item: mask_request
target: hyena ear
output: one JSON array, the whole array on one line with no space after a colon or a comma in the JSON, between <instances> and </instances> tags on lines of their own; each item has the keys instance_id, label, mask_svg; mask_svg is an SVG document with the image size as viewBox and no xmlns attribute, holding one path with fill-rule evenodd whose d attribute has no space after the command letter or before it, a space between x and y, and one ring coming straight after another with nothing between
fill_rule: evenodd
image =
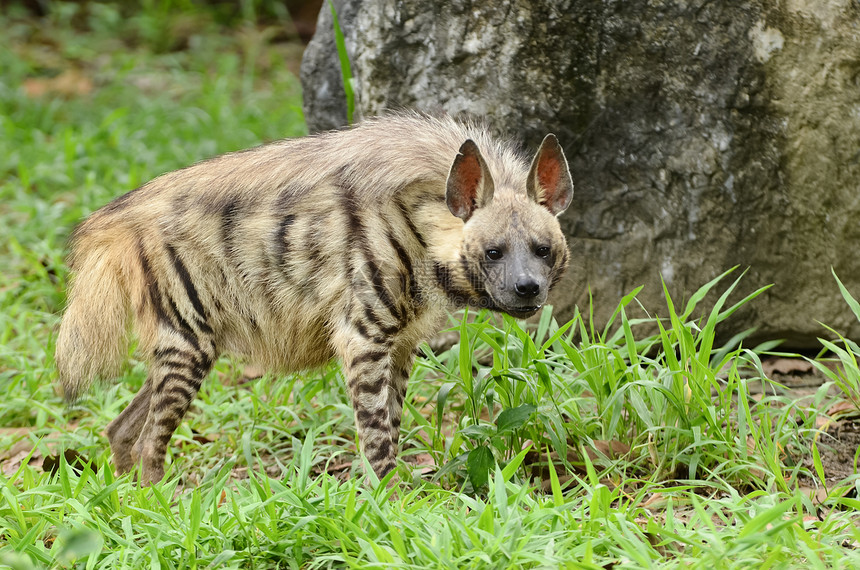
<instances>
[{"instance_id":1,"label":"hyena ear","mask_svg":"<svg viewBox=\"0 0 860 570\"><path fill-rule=\"evenodd\" d=\"M446 202L452 214L466 221L471 217L475 209L488 205L491 201L494 193L494 185L485 161L475 143L470 138L462 144L450 170L446 186Z\"/></svg>"},{"instance_id":2,"label":"hyena ear","mask_svg":"<svg viewBox=\"0 0 860 570\"><path fill-rule=\"evenodd\" d=\"M527 195L535 202L545 207L552 213L557 216L566 210L571 202L573 193L573 185L567 161L555 135L549 133L544 139L532 162L527 181Z\"/></svg>"}]
</instances>

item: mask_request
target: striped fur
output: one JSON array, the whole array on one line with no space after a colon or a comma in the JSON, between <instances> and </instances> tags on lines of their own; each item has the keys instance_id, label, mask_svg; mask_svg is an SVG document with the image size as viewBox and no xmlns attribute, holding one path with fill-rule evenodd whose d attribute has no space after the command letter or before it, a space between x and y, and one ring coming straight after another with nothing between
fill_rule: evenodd
<instances>
[{"instance_id":1,"label":"striped fur","mask_svg":"<svg viewBox=\"0 0 860 570\"><path fill-rule=\"evenodd\" d=\"M104 206L79 225L71 239L72 286L56 344L59 379L68 398L74 399L96 379L114 376L124 360L132 335L150 368L146 383L130 404L107 428L116 467L122 473L141 463L143 481L160 480L168 442L219 354L235 354L278 373L317 367L336 357L341 360L351 396L362 450L380 477L394 467L403 402L417 344L434 332L451 306L487 307L522 317L535 313L568 264L568 249L556 218L570 203L572 188L567 164L555 138L549 135L531 163L476 124L415 114L400 114L374 119L348 130L280 142L221 156L162 176Z\"/></svg>"}]
</instances>

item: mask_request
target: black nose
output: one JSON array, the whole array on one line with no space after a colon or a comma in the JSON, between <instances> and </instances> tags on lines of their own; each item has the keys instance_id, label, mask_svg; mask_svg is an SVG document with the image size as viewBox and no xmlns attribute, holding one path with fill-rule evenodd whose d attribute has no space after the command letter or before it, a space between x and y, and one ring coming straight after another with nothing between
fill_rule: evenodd
<instances>
[{"instance_id":1,"label":"black nose","mask_svg":"<svg viewBox=\"0 0 860 570\"><path fill-rule=\"evenodd\" d=\"M534 297L537 296L540 290L540 284L533 279L529 278L524 278L515 282L515 290L518 296L524 298Z\"/></svg>"}]
</instances>

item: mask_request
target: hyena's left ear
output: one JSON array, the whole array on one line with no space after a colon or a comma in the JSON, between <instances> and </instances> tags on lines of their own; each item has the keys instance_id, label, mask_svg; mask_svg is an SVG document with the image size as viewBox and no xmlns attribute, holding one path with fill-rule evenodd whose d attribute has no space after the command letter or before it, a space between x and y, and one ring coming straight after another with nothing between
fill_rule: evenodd
<instances>
[{"instance_id":1,"label":"hyena's left ear","mask_svg":"<svg viewBox=\"0 0 860 570\"><path fill-rule=\"evenodd\" d=\"M494 184L485 161L473 140L468 139L461 146L450 171L446 186L446 202L452 214L466 221L471 217L475 209L489 204L493 198L494 190Z\"/></svg>"},{"instance_id":2,"label":"hyena's left ear","mask_svg":"<svg viewBox=\"0 0 860 570\"><path fill-rule=\"evenodd\" d=\"M573 193L573 185L567 161L555 135L549 133L544 139L532 162L527 181L527 194L532 200L545 207L552 213L557 216L566 210L571 202Z\"/></svg>"}]
</instances>

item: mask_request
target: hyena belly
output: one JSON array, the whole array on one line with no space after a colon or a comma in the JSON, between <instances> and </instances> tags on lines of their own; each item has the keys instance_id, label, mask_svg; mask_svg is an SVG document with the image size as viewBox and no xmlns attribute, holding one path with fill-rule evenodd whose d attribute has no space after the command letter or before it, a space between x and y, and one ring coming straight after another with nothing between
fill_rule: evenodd
<instances>
[{"instance_id":1,"label":"hyena belly","mask_svg":"<svg viewBox=\"0 0 860 570\"><path fill-rule=\"evenodd\" d=\"M400 115L371 121L351 130L282 142L217 158L159 178L103 207L80 225L72 237L72 286L57 342L57 371L68 397L74 398L95 378L115 375L126 353L129 331L140 339L138 349L148 363L148 379L130 404L107 428L116 467L122 473L140 462L143 482L161 479L168 442L219 354L230 353L282 373L320 366L334 357L341 361L354 409L361 449L380 477L394 468L404 396L418 343L434 332L450 306L479 306L523 317L536 313L568 263L567 247L556 218L569 204L572 186L564 157L554 138L549 135L530 164L478 126L415 115Z\"/></svg>"}]
</instances>

